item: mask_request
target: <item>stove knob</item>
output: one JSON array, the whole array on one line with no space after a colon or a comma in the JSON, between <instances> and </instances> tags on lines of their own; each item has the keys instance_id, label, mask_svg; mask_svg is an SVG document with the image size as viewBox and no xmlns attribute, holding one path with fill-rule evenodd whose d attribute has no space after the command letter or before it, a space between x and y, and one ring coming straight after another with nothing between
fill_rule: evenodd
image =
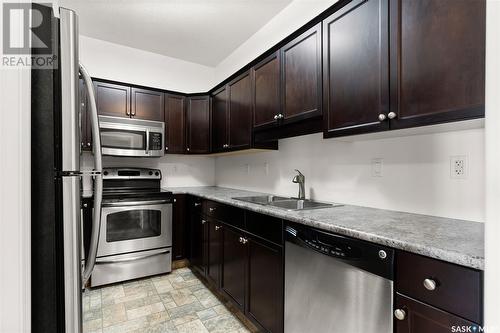
<instances>
[{"instance_id":1,"label":"stove knob","mask_svg":"<svg viewBox=\"0 0 500 333\"><path fill-rule=\"evenodd\" d=\"M149 174L150 176L154 174L153 173L152 171L149 171Z\"/></svg>"},{"instance_id":2,"label":"stove knob","mask_svg":"<svg viewBox=\"0 0 500 333\"><path fill-rule=\"evenodd\" d=\"M106 177L108 175L108 171L104 171L103 173Z\"/></svg>"},{"instance_id":3,"label":"stove knob","mask_svg":"<svg viewBox=\"0 0 500 333\"><path fill-rule=\"evenodd\" d=\"M157 170L155 173L155 176L159 176L159 172Z\"/></svg>"}]
</instances>

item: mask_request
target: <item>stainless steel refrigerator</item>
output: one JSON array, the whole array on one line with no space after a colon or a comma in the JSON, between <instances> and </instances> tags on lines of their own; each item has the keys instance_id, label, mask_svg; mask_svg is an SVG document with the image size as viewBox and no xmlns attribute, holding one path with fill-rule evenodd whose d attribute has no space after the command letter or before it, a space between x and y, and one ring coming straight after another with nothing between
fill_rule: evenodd
<instances>
[{"instance_id":1,"label":"stainless steel refrigerator","mask_svg":"<svg viewBox=\"0 0 500 333\"><path fill-rule=\"evenodd\" d=\"M53 14L52 8L33 4L36 9L43 12L45 18L49 17L51 22L41 27L45 29L50 29L55 63L53 68L32 70L32 177L31 181L32 189L32 332L55 332L78 333L82 332L82 289L90 276L95 262L100 222L102 191L102 161L99 128L95 99L92 82L85 68L79 63L78 44L78 16L72 11L61 7L58 18ZM81 149L81 113L79 93L79 79L83 79L88 90L88 100L92 130L94 169L86 174L93 179L93 195L94 209L90 243L85 262L82 268L81 201L81 181L85 173L80 169Z\"/></svg>"}]
</instances>

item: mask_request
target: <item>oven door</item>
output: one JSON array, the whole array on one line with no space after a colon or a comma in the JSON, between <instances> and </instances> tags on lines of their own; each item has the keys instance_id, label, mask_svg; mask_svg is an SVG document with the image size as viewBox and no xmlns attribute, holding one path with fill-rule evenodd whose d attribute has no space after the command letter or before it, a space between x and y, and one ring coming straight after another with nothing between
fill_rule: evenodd
<instances>
[{"instance_id":1,"label":"oven door","mask_svg":"<svg viewBox=\"0 0 500 333\"><path fill-rule=\"evenodd\" d=\"M102 223L100 233L98 249L98 257L107 256L166 247L172 246L172 204L167 200L152 200L151 201L131 200L116 202L103 202L102 209Z\"/></svg>"}]
</instances>

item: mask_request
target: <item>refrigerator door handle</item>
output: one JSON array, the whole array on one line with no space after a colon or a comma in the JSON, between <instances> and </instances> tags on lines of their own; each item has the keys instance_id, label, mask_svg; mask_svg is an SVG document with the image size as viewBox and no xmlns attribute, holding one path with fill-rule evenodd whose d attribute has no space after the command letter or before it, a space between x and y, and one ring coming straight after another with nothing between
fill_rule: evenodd
<instances>
[{"instance_id":1,"label":"refrigerator door handle","mask_svg":"<svg viewBox=\"0 0 500 333\"><path fill-rule=\"evenodd\" d=\"M102 155L99 122L97 112L96 101L92 81L87 71L81 63L79 69L88 91L90 110L90 118L92 129L93 150L94 158L94 170L93 174L94 180L94 206L91 237L89 249L85 267L82 276L82 286L83 288L91 275L95 265L101 224L102 194L103 187L102 170Z\"/></svg>"}]
</instances>

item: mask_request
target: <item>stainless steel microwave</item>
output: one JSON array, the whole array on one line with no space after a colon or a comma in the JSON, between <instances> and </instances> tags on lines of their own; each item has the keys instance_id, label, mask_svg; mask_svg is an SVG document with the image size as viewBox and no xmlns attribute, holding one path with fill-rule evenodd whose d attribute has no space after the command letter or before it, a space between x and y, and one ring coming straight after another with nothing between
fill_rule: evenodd
<instances>
[{"instance_id":1,"label":"stainless steel microwave","mask_svg":"<svg viewBox=\"0 0 500 333\"><path fill-rule=\"evenodd\" d=\"M101 138L102 154L106 155L136 157L159 157L164 155L164 122L153 121L125 118L106 116L99 116L99 123Z\"/></svg>"}]
</instances>

